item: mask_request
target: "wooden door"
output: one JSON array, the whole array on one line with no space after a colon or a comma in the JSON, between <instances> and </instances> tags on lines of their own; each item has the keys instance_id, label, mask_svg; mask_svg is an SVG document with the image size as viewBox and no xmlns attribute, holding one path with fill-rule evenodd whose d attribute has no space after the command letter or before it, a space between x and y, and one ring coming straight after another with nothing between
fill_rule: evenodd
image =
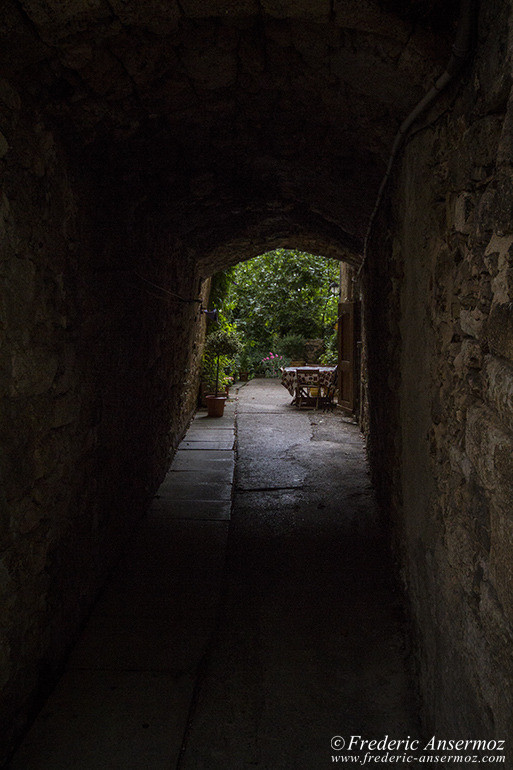
<instances>
[{"instance_id":1,"label":"wooden door","mask_svg":"<svg viewBox=\"0 0 513 770\"><path fill-rule=\"evenodd\" d=\"M339 355L338 366L338 404L345 411L354 413L356 409L358 376L357 370L356 342L358 317L355 302L341 302L338 307L338 351Z\"/></svg>"}]
</instances>

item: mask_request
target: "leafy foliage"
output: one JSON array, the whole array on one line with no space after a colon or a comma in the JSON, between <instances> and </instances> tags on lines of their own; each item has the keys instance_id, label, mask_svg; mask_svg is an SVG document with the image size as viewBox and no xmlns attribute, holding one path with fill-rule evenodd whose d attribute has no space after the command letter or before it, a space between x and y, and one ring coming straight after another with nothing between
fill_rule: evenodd
<instances>
[{"instance_id":1,"label":"leafy foliage","mask_svg":"<svg viewBox=\"0 0 513 770\"><path fill-rule=\"evenodd\" d=\"M288 358L293 359L303 359L305 354L305 347L306 339L302 335L296 334L288 334L279 340L278 347L279 352Z\"/></svg>"},{"instance_id":2,"label":"leafy foliage","mask_svg":"<svg viewBox=\"0 0 513 770\"><path fill-rule=\"evenodd\" d=\"M224 355L234 357L240 350L241 344L238 336L232 331L224 329L218 329L207 336L205 343L205 351L208 355L219 356Z\"/></svg>"},{"instance_id":3,"label":"leafy foliage","mask_svg":"<svg viewBox=\"0 0 513 770\"><path fill-rule=\"evenodd\" d=\"M227 296L230 291L232 279L232 276L234 268L229 268L215 274L212 278L211 286L209 296L209 307L213 309L223 307Z\"/></svg>"},{"instance_id":4,"label":"leafy foliage","mask_svg":"<svg viewBox=\"0 0 513 770\"><path fill-rule=\"evenodd\" d=\"M246 342L251 341L256 349L265 351L273 348L278 339L292 335L308 338L324 337L327 331L332 329L337 313L337 299L329 291L330 284L338 281L338 263L329 258L283 249L278 249L238 265L230 270L231 284L226 294L223 311L230 322L235 323Z\"/></svg>"},{"instance_id":5,"label":"leafy foliage","mask_svg":"<svg viewBox=\"0 0 513 770\"><path fill-rule=\"evenodd\" d=\"M320 357L320 364L329 366L332 365L337 365L338 361L338 343L337 334L335 333L325 339L325 349L324 353Z\"/></svg>"},{"instance_id":6,"label":"leafy foliage","mask_svg":"<svg viewBox=\"0 0 513 770\"><path fill-rule=\"evenodd\" d=\"M233 378L232 374L235 370L235 363L233 358L221 355L219 358L219 375L217 368L217 358L210 355L204 355L202 360L201 379L209 391L222 390L233 382Z\"/></svg>"},{"instance_id":7,"label":"leafy foliage","mask_svg":"<svg viewBox=\"0 0 513 770\"><path fill-rule=\"evenodd\" d=\"M215 394L217 395L220 383L224 386L230 378L227 373L234 368L234 357L238 354L241 349L241 342L239 336L231 329L221 328L211 332L206 338L202 368L202 374L204 382L211 386L215 386Z\"/></svg>"},{"instance_id":8,"label":"leafy foliage","mask_svg":"<svg viewBox=\"0 0 513 770\"><path fill-rule=\"evenodd\" d=\"M287 365L290 360L304 359L307 338L324 338L326 345L325 358L331 360L335 355L333 329L337 314L337 298L329 289L339 281L339 266L335 260L292 250L280 249L241 263L213 277L209 306L220 309L219 326L209 325L203 362L203 380L211 385L237 370L258 376L276 376L280 366ZM236 352L223 350L218 356L213 352L222 333L242 337L242 348ZM278 351L271 358L270 350Z\"/></svg>"}]
</instances>

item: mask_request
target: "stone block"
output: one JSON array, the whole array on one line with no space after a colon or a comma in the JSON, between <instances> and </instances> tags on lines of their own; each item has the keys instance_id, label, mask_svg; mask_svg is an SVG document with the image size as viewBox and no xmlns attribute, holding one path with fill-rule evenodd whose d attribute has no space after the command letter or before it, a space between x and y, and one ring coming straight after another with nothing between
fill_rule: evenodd
<instances>
[{"instance_id":1,"label":"stone block","mask_svg":"<svg viewBox=\"0 0 513 770\"><path fill-rule=\"evenodd\" d=\"M19 348L12 353L11 366L12 378L10 390L10 395L14 397L40 395L48 391L52 385L53 381L58 369L58 359L57 355L41 347L23 349Z\"/></svg>"},{"instance_id":2,"label":"stone block","mask_svg":"<svg viewBox=\"0 0 513 770\"><path fill-rule=\"evenodd\" d=\"M503 506L510 506L513 510L513 435L505 432L492 411L484 406L476 406L468 411L465 439L466 452L476 470L482 484L495 500Z\"/></svg>"},{"instance_id":3,"label":"stone block","mask_svg":"<svg viewBox=\"0 0 513 770\"><path fill-rule=\"evenodd\" d=\"M491 356L486 356L484 364L484 376L485 396L490 405L496 410L504 426L513 433L513 366L501 359Z\"/></svg>"},{"instance_id":4,"label":"stone block","mask_svg":"<svg viewBox=\"0 0 513 770\"><path fill-rule=\"evenodd\" d=\"M457 372L465 372L472 369L480 369L483 361L483 354L481 345L477 340L471 339L463 339L460 353L454 358L454 367Z\"/></svg>"},{"instance_id":5,"label":"stone block","mask_svg":"<svg viewBox=\"0 0 513 770\"><path fill-rule=\"evenodd\" d=\"M467 192L463 192L453 197L452 202L452 211L450 214L450 218L455 231L464 234L470 234L473 228L475 204L474 194Z\"/></svg>"},{"instance_id":6,"label":"stone block","mask_svg":"<svg viewBox=\"0 0 513 770\"><path fill-rule=\"evenodd\" d=\"M502 125L502 117L494 116L488 116L478 120L474 121L464 132L453 151L450 162L451 181L457 189L465 188L470 180L481 179L485 178L495 161Z\"/></svg>"},{"instance_id":7,"label":"stone block","mask_svg":"<svg viewBox=\"0 0 513 770\"><path fill-rule=\"evenodd\" d=\"M182 500L171 498L155 498L150 509L152 516L158 515L163 520L226 521L230 519L231 513L231 500L203 500L199 499L187 500Z\"/></svg>"},{"instance_id":8,"label":"stone block","mask_svg":"<svg viewBox=\"0 0 513 770\"><path fill-rule=\"evenodd\" d=\"M509 623L513 625L513 518L505 515L503 511L492 507L491 520L490 577Z\"/></svg>"},{"instance_id":9,"label":"stone block","mask_svg":"<svg viewBox=\"0 0 513 770\"><path fill-rule=\"evenodd\" d=\"M493 234L490 238L486 246L484 253L484 262L491 276L495 277L500 269L513 261L512 253L513 241L513 236L500 236ZM497 294L497 288L494 288L494 294ZM499 301L497 297L495 301Z\"/></svg>"},{"instance_id":10,"label":"stone block","mask_svg":"<svg viewBox=\"0 0 513 770\"><path fill-rule=\"evenodd\" d=\"M495 305L491 311L486 324L486 338L490 351L496 355L507 359L513 362L513 303L501 303Z\"/></svg>"},{"instance_id":11,"label":"stone block","mask_svg":"<svg viewBox=\"0 0 513 770\"><path fill-rule=\"evenodd\" d=\"M182 0L181 5L186 16L193 18L229 17L237 17L253 15L258 13L259 9L257 0L216 0L207 3L203 0Z\"/></svg>"},{"instance_id":12,"label":"stone block","mask_svg":"<svg viewBox=\"0 0 513 770\"><path fill-rule=\"evenodd\" d=\"M457 447L454 446L449 448L449 459L452 471L462 475L468 482L471 476L472 465L467 455Z\"/></svg>"},{"instance_id":13,"label":"stone block","mask_svg":"<svg viewBox=\"0 0 513 770\"><path fill-rule=\"evenodd\" d=\"M264 11L271 16L282 18L316 18L328 17L330 13L330 4L329 0L261 0L260 4Z\"/></svg>"},{"instance_id":14,"label":"stone block","mask_svg":"<svg viewBox=\"0 0 513 770\"><path fill-rule=\"evenodd\" d=\"M498 234L502 236L513 233L513 177L504 173L499 179L497 183L497 193L495 198L494 227Z\"/></svg>"},{"instance_id":15,"label":"stone block","mask_svg":"<svg viewBox=\"0 0 513 770\"><path fill-rule=\"evenodd\" d=\"M478 339L482 336L483 326L488 316L478 307L472 308L462 308L460 312L460 323L463 333L475 338Z\"/></svg>"},{"instance_id":16,"label":"stone block","mask_svg":"<svg viewBox=\"0 0 513 770\"><path fill-rule=\"evenodd\" d=\"M477 204L475 214L475 233L480 240L485 240L493 230L494 218L496 206L496 190L490 186L481 196Z\"/></svg>"},{"instance_id":17,"label":"stone block","mask_svg":"<svg viewBox=\"0 0 513 770\"><path fill-rule=\"evenodd\" d=\"M456 521L446 521L445 541L448 557L452 566L456 569L461 583L467 587L471 584L475 551L475 544L471 533L467 527Z\"/></svg>"}]
</instances>

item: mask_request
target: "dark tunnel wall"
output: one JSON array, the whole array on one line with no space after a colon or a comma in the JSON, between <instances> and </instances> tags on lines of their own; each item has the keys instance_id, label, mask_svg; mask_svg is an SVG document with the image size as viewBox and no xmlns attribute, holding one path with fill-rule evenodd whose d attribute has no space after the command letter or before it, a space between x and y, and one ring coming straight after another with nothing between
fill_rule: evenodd
<instances>
[{"instance_id":1,"label":"dark tunnel wall","mask_svg":"<svg viewBox=\"0 0 513 770\"><path fill-rule=\"evenodd\" d=\"M107 200L100 184L72 161L42 117L4 81L0 89L3 120L15 127L2 163L1 229L2 241L1 367L2 408L0 417L2 498L1 503L1 552L0 731L3 751L23 724L37 693L45 693L120 547L158 485L194 407L203 328L198 303L183 303L142 281L137 275L148 276L186 298L200 297L200 282L192 261L171 253L168 232L140 205L136 221L125 199Z\"/></svg>"},{"instance_id":2,"label":"dark tunnel wall","mask_svg":"<svg viewBox=\"0 0 513 770\"><path fill-rule=\"evenodd\" d=\"M157 486L193 408L203 328L196 303L180 302L151 283L188 299L206 295L211 272L275 246L290 245L358 263L366 227L395 130L447 61L458 3L265 0L153 2L22 0L6 3L0 34L0 236L2 240L1 367L2 509L0 671L3 750L19 732L38 695L50 684L125 536ZM482 9L477 66L443 96L426 120L435 122L410 143L379 219L365 276L367 330L369 451L383 502L395 520L404 575L415 618L427 724L498 732L511 716L509 688L501 702L497 683L500 671L511 682L511 666L506 657L511 597L508 465L510 406L509 270L510 204L508 0L496 1ZM480 461L479 442L490 448L490 464Z\"/></svg>"},{"instance_id":3,"label":"dark tunnel wall","mask_svg":"<svg viewBox=\"0 0 513 770\"><path fill-rule=\"evenodd\" d=\"M505 740L510 735L513 718L512 611L513 581L512 475L513 439L511 414L513 381L512 312L513 225L512 221L511 42L509 35L510 3L482 3L479 19L478 50L457 91L446 95L425 119L425 126L410 139L373 235L365 277L369 385L370 457L383 504L395 519L397 548L415 625L425 726L432 732Z\"/></svg>"}]
</instances>

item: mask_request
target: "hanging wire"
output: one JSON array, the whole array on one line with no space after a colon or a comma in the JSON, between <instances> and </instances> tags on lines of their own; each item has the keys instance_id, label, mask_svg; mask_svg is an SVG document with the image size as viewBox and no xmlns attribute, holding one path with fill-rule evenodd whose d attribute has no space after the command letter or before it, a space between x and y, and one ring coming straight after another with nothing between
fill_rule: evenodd
<instances>
[{"instance_id":1,"label":"hanging wire","mask_svg":"<svg viewBox=\"0 0 513 770\"><path fill-rule=\"evenodd\" d=\"M191 299L185 298L180 295L165 288L153 282L141 275L137 272L133 271L136 276L145 283L173 298L176 301L187 303L202 303L202 299Z\"/></svg>"}]
</instances>

